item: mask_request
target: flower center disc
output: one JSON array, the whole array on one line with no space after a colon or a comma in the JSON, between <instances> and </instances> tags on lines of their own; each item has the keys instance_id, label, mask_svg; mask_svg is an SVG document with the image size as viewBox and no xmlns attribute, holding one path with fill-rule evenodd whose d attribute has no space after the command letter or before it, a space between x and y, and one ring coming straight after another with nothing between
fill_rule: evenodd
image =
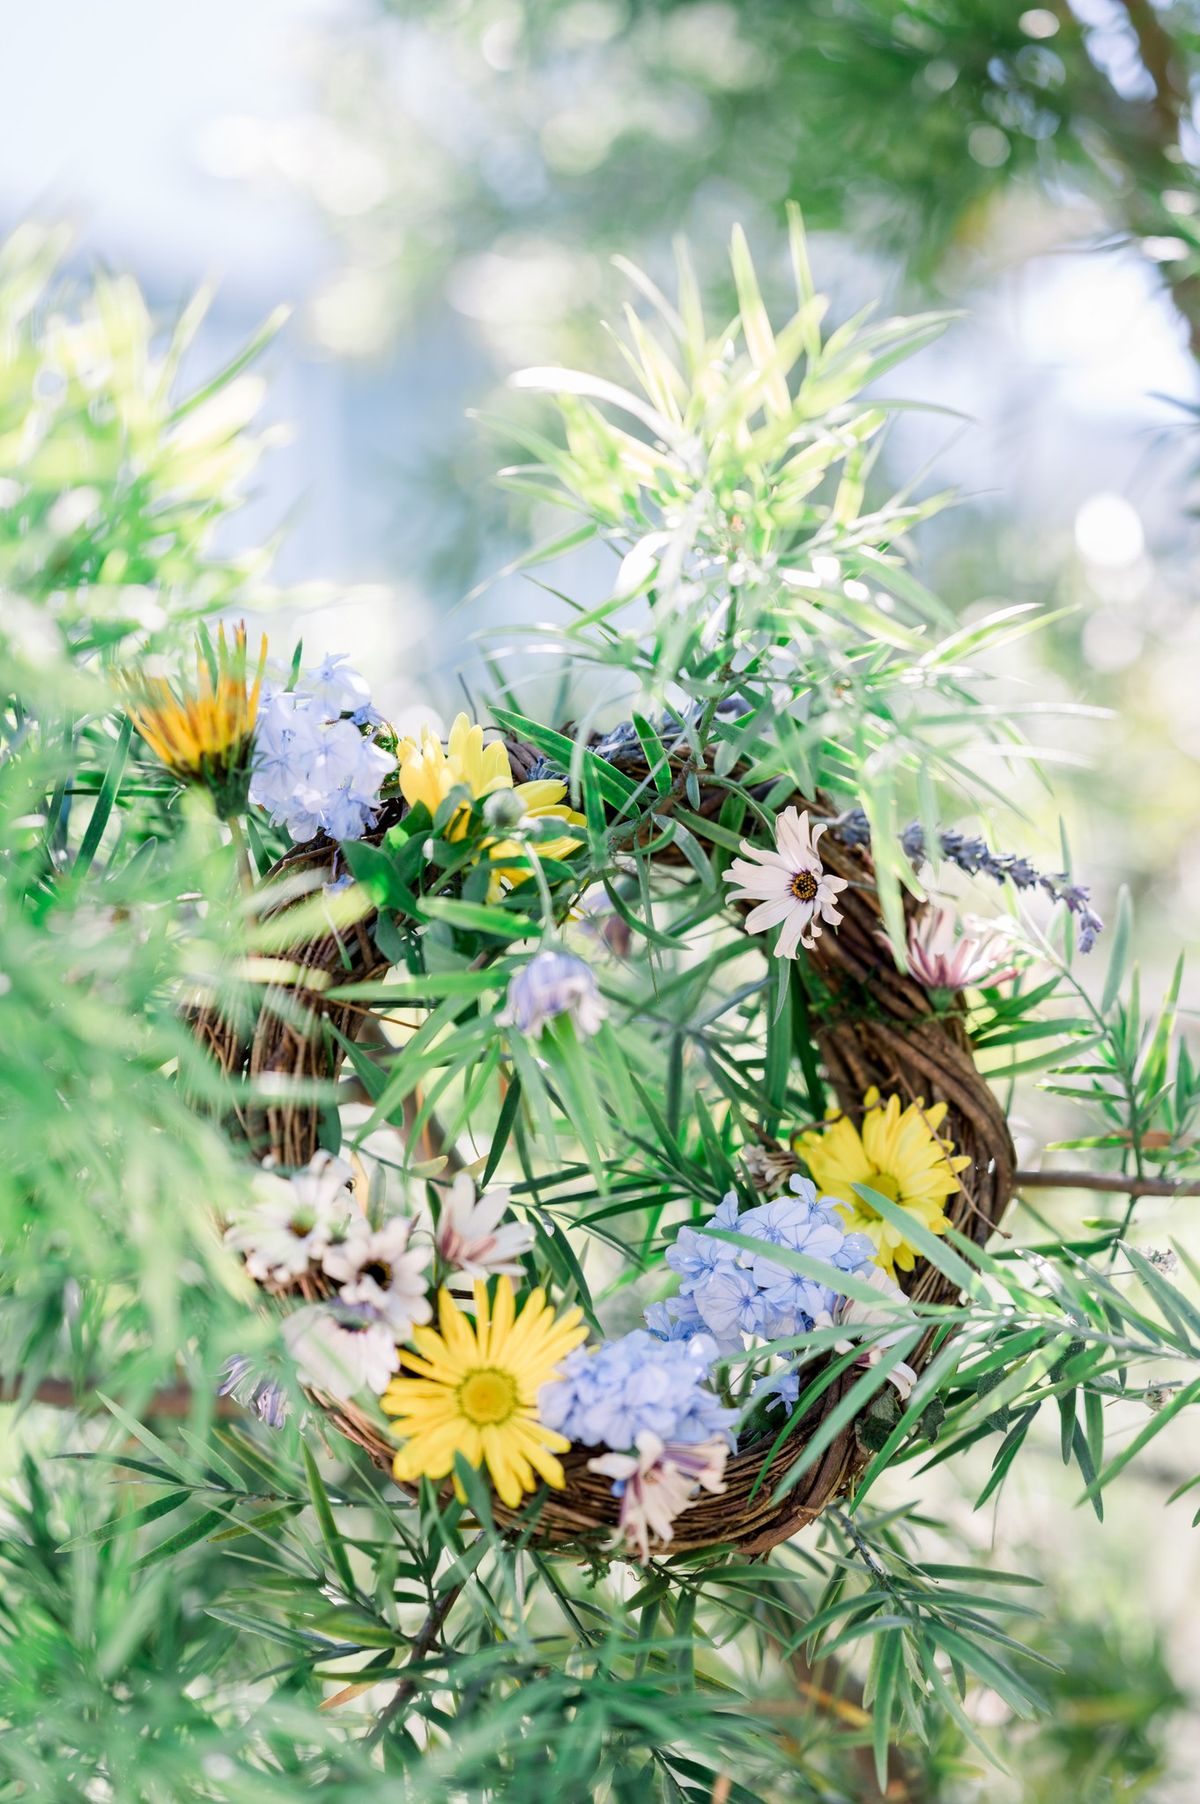
<instances>
[{"instance_id":1,"label":"flower center disc","mask_svg":"<svg viewBox=\"0 0 1200 1804\"><path fill-rule=\"evenodd\" d=\"M517 1402L516 1384L508 1373L494 1368L480 1368L470 1373L459 1387L458 1402L463 1415L476 1426L496 1425L505 1421L514 1413Z\"/></svg>"},{"instance_id":2,"label":"flower center disc","mask_svg":"<svg viewBox=\"0 0 1200 1804\"><path fill-rule=\"evenodd\" d=\"M861 1181L890 1201L900 1202L898 1178L890 1174L877 1171L871 1174L870 1178ZM855 1194L858 1207L874 1216L878 1216L878 1211L872 1209L869 1200Z\"/></svg>"},{"instance_id":3,"label":"flower center disc","mask_svg":"<svg viewBox=\"0 0 1200 1804\"><path fill-rule=\"evenodd\" d=\"M386 1288L392 1283L393 1271L391 1264L381 1260L376 1260L367 1264L363 1269L363 1275L373 1281L381 1288Z\"/></svg>"},{"instance_id":4,"label":"flower center disc","mask_svg":"<svg viewBox=\"0 0 1200 1804\"><path fill-rule=\"evenodd\" d=\"M800 871L793 876L790 887L791 893L796 899L802 902L810 902L816 899L818 887L817 880L810 871Z\"/></svg>"}]
</instances>

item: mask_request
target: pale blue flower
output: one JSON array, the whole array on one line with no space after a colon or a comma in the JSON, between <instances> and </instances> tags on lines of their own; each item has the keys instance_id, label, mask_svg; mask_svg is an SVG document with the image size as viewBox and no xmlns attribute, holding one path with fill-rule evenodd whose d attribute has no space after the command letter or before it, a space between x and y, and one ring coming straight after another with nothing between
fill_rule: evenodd
<instances>
[{"instance_id":1,"label":"pale blue flower","mask_svg":"<svg viewBox=\"0 0 1200 1804\"><path fill-rule=\"evenodd\" d=\"M739 1213L737 1196L730 1192L713 1216L710 1226L742 1234L763 1244L765 1250L737 1249L705 1232L683 1228L666 1254L667 1263L681 1276L678 1306L687 1303L714 1337L723 1356L740 1351L746 1334L770 1341L791 1337L831 1323L841 1297L836 1284L800 1274L770 1256L769 1247L793 1250L836 1271L853 1272L871 1265L874 1249L866 1235L848 1235L833 1202L819 1198L808 1179L793 1178L791 1194Z\"/></svg>"},{"instance_id":2,"label":"pale blue flower","mask_svg":"<svg viewBox=\"0 0 1200 1804\"><path fill-rule=\"evenodd\" d=\"M640 1433L652 1433L665 1442L696 1444L721 1436L730 1439L736 1412L724 1407L706 1381L718 1348L707 1334L697 1334L686 1340L663 1341L647 1330L639 1329L595 1349L578 1348L561 1364L562 1377L542 1387L539 1396L539 1417L545 1425L566 1435L573 1443L622 1449L633 1448Z\"/></svg>"},{"instance_id":3,"label":"pale blue flower","mask_svg":"<svg viewBox=\"0 0 1200 1804\"><path fill-rule=\"evenodd\" d=\"M231 1396L244 1407L252 1409L266 1426L277 1430L283 1427L290 1412L290 1401L286 1392L280 1384L255 1369L252 1362L243 1356L231 1356L226 1362L222 1381L217 1388L217 1396Z\"/></svg>"},{"instance_id":4,"label":"pale blue flower","mask_svg":"<svg viewBox=\"0 0 1200 1804\"><path fill-rule=\"evenodd\" d=\"M789 1411L794 1410L799 1400L800 1388L799 1374L791 1370L763 1377L754 1387L753 1396L755 1400L766 1400L768 1408L784 1407Z\"/></svg>"},{"instance_id":5,"label":"pale blue flower","mask_svg":"<svg viewBox=\"0 0 1200 1804\"><path fill-rule=\"evenodd\" d=\"M339 654L297 681L295 690L266 693L259 710L249 799L269 812L274 823L284 825L295 843L304 843L322 832L339 841L361 838L374 823L382 783L396 762L356 722L375 723L379 718L362 698L367 695L365 682L357 672L337 668L343 660Z\"/></svg>"},{"instance_id":6,"label":"pale blue flower","mask_svg":"<svg viewBox=\"0 0 1200 1804\"><path fill-rule=\"evenodd\" d=\"M675 1241L665 1254L666 1264L680 1276L680 1296L687 1297L718 1265L733 1264L738 1258L738 1249L706 1232L684 1227L679 1230ZM727 1231L737 1231L739 1203L736 1194L731 1191L724 1198L714 1213L708 1226Z\"/></svg>"},{"instance_id":7,"label":"pale blue flower","mask_svg":"<svg viewBox=\"0 0 1200 1804\"><path fill-rule=\"evenodd\" d=\"M777 1333L775 1313L766 1292L761 1289L751 1271L734 1262L718 1266L699 1282L693 1293L693 1298L703 1321L724 1355L743 1350L742 1334L748 1334L771 1338Z\"/></svg>"},{"instance_id":8,"label":"pale blue flower","mask_svg":"<svg viewBox=\"0 0 1200 1804\"><path fill-rule=\"evenodd\" d=\"M679 1295L664 1301L649 1305L643 1313L648 1330L658 1338L667 1341L685 1341L706 1329L692 1297Z\"/></svg>"},{"instance_id":9,"label":"pale blue flower","mask_svg":"<svg viewBox=\"0 0 1200 1804\"><path fill-rule=\"evenodd\" d=\"M833 1268L850 1272L871 1261L875 1250L866 1235L847 1235L842 1221L831 1201L818 1201L814 1185L800 1177L792 1179L793 1194L749 1210L739 1217L738 1231L763 1242L800 1253ZM747 1252L744 1256L766 1300L767 1339L806 1332L831 1321L840 1295L833 1286L796 1272L762 1254Z\"/></svg>"},{"instance_id":10,"label":"pale blue flower","mask_svg":"<svg viewBox=\"0 0 1200 1804\"><path fill-rule=\"evenodd\" d=\"M347 716L357 726L381 724L382 717L372 705L369 686L365 678L352 667L338 668L345 665L346 654L332 654L313 670L304 674L299 682L311 705L327 720L335 720Z\"/></svg>"},{"instance_id":11,"label":"pale blue flower","mask_svg":"<svg viewBox=\"0 0 1200 1804\"><path fill-rule=\"evenodd\" d=\"M527 1037L538 1038L549 1020L565 1014L570 1016L581 1035L592 1036L598 1031L607 1013L593 971L583 960L568 952L546 948L538 952L514 974L509 983L504 1010L496 1017L498 1025L514 1028Z\"/></svg>"}]
</instances>

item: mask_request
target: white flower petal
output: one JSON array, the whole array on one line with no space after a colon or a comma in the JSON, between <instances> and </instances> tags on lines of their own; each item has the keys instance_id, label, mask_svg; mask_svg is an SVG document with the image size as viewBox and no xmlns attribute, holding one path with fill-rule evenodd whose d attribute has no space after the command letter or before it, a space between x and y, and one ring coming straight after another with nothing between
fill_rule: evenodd
<instances>
[{"instance_id":1,"label":"white flower petal","mask_svg":"<svg viewBox=\"0 0 1200 1804\"><path fill-rule=\"evenodd\" d=\"M765 900L750 912L745 921L746 930L750 932L760 932L778 924L785 919L797 905L794 899L789 895Z\"/></svg>"},{"instance_id":2,"label":"white flower petal","mask_svg":"<svg viewBox=\"0 0 1200 1804\"><path fill-rule=\"evenodd\" d=\"M776 956L790 958L795 957L798 943L811 944L805 937L805 930L811 915L811 903L801 903L792 912L782 928L776 948Z\"/></svg>"}]
</instances>

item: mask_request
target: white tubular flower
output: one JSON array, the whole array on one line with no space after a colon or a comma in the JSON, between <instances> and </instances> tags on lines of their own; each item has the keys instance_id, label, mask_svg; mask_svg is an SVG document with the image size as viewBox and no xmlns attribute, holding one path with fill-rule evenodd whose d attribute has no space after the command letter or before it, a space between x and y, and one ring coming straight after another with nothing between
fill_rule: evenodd
<instances>
[{"instance_id":1,"label":"white tubular flower","mask_svg":"<svg viewBox=\"0 0 1200 1804\"><path fill-rule=\"evenodd\" d=\"M999 926L968 917L960 924L954 908L937 904L924 910L910 924L907 957L909 972L923 987L956 990L999 982L1014 975L1013 967L1004 965L1003 934Z\"/></svg>"},{"instance_id":2,"label":"white tubular flower","mask_svg":"<svg viewBox=\"0 0 1200 1804\"><path fill-rule=\"evenodd\" d=\"M414 1326L428 1323L432 1318L432 1306L427 1293L429 1248L409 1249L408 1244L413 1224L411 1218L395 1216L377 1230L370 1230L364 1221L363 1228L326 1252L322 1262L324 1272L340 1285L341 1303L368 1307L384 1321L397 1342L407 1340Z\"/></svg>"},{"instance_id":3,"label":"white tubular flower","mask_svg":"<svg viewBox=\"0 0 1200 1804\"><path fill-rule=\"evenodd\" d=\"M498 1025L513 1028L531 1039L538 1038L549 1021L563 1014L570 1015L579 1034L587 1038L598 1031L608 1013L593 971L581 958L564 951L546 949L539 952L515 973L509 982L505 1009L495 1017Z\"/></svg>"},{"instance_id":4,"label":"white tubular flower","mask_svg":"<svg viewBox=\"0 0 1200 1804\"><path fill-rule=\"evenodd\" d=\"M882 1268L876 1265L865 1265L854 1273L880 1295L881 1305L877 1306L848 1297L842 1298L834 1318L839 1326L870 1327L893 1322L909 1313L911 1307L907 1296ZM858 1364L873 1365L879 1363L885 1348L892 1346L905 1334L907 1324L902 1324L896 1333L881 1338L861 1350ZM889 1372L889 1382L894 1385L902 1401L907 1402L918 1375L912 1367L901 1361ZM846 1353L857 1343L847 1338L836 1343L835 1352Z\"/></svg>"},{"instance_id":5,"label":"white tubular flower","mask_svg":"<svg viewBox=\"0 0 1200 1804\"><path fill-rule=\"evenodd\" d=\"M244 1254L247 1273L258 1282L287 1283L322 1261L329 1248L352 1233L360 1216L350 1187L351 1168L325 1152L318 1152L307 1166L288 1179L268 1170L257 1173L252 1183L253 1203L226 1231L225 1243Z\"/></svg>"},{"instance_id":6,"label":"white tubular flower","mask_svg":"<svg viewBox=\"0 0 1200 1804\"><path fill-rule=\"evenodd\" d=\"M381 1395L399 1366L399 1354L392 1331L371 1309L333 1304L316 1304L303 1307L283 1319L282 1334L302 1385L346 1402L362 1389Z\"/></svg>"},{"instance_id":7,"label":"white tubular flower","mask_svg":"<svg viewBox=\"0 0 1200 1804\"><path fill-rule=\"evenodd\" d=\"M664 1442L648 1430L636 1436L636 1454L611 1452L587 1462L589 1470L614 1479L613 1491L621 1498L620 1529L616 1539L644 1562L649 1558L651 1538L665 1545L671 1541L676 1518L693 1502L700 1487L716 1495L725 1490L723 1473L729 1450L726 1440L718 1438L694 1445Z\"/></svg>"},{"instance_id":8,"label":"white tubular flower","mask_svg":"<svg viewBox=\"0 0 1200 1804\"><path fill-rule=\"evenodd\" d=\"M810 829L808 812L800 813L792 806L777 817L775 849L763 848L743 839L739 850L747 856L732 861L724 881L740 886L729 891L729 900L759 900L759 905L748 914L745 925L749 932L759 932L783 924L775 952L778 957L795 957L798 944L811 949L822 932L822 921L836 928L843 918L835 904L837 895L847 887L847 881L825 872L815 846L825 829L822 823Z\"/></svg>"},{"instance_id":9,"label":"white tubular flower","mask_svg":"<svg viewBox=\"0 0 1200 1804\"><path fill-rule=\"evenodd\" d=\"M515 1280L524 1276L519 1257L533 1246L535 1232L527 1223L510 1221L500 1224L509 1206L510 1191L500 1187L478 1197L472 1177L460 1171L443 1200L435 1234L435 1247L441 1259L456 1274L450 1281L451 1288L468 1288L475 1278L485 1280L494 1275L507 1275Z\"/></svg>"}]
</instances>

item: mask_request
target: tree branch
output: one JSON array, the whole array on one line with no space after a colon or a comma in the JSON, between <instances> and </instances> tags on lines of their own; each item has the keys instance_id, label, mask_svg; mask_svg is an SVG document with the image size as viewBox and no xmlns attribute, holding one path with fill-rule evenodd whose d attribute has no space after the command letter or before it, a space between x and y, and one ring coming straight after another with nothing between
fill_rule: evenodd
<instances>
[{"instance_id":1,"label":"tree branch","mask_svg":"<svg viewBox=\"0 0 1200 1804\"><path fill-rule=\"evenodd\" d=\"M89 1386L78 1388L68 1380L48 1378L38 1382L27 1399L51 1408L80 1411L86 1410L95 1399L95 1390ZM189 1417L193 1412L194 1393L189 1385L178 1383L153 1393L141 1409L146 1417L180 1419ZM21 1374L0 1378L0 1404L22 1401L23 1389ZM246 1413L231 1397L213 1398L213 1410L219 1417L232 1418Z\"/></svg>"},{"instance_id":2,"label":"tree branch","mask_svg":"<svg viewBox=\"0 0 1200 1804\"><path fill-rule=\"evenodd\" d=\"M366 1746L374 1746L386 1732L391 1723L409 1701L417 1688L417 1680L410 1676L407 1669L419 1664L430 1654L438 1640L445 1622L464 1587L464 1581L447 1587L434 1601L425 1620L412 1643L406 1663L405 1676L400 1679L391 1698L366 1738Z\"/></svg>"},{"instance_id":3,"label":"tree branch","mask_svg":"<svg viewBox=\"0 0 1200 1804\"><path fill-rule=\"evenodd\" d=\"M1178 1182L1166 1179L1080 1171L1043 1169L1039 1170L1018 1170L1015 1174L1015 1189L1072 1189L1135 1197L1145 1196L1158 1197L1200 1196L1200 1181Z\"/></svg>"}]
</instances>

